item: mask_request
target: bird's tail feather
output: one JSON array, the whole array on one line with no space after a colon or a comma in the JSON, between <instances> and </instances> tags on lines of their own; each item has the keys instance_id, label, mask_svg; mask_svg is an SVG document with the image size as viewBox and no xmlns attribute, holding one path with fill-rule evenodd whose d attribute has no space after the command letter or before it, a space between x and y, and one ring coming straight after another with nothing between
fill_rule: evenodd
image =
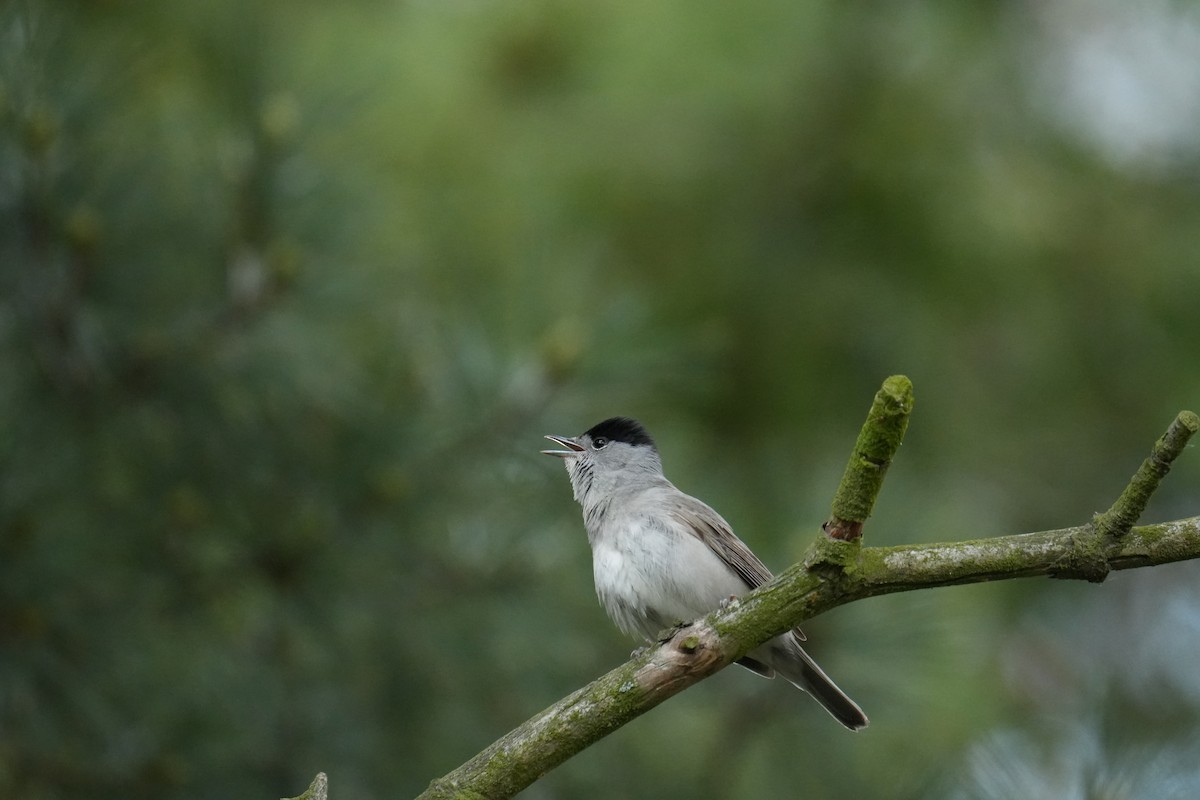
<instances>
[{"instance_id":1,"label":"bird's tail feather","mask_svg":"<svg viewBox=\"0 0 1200 800\"><path fill-rule=\"evenodd\" d=\"M788 641L786 648L777 646L776 641L771 646L773 656L769 663L777 672L794 685L813 696L821 706L839 722L852 731L858 731L868 726L869 720L861 708L837 686L800 646L798 641Z\"/></svg>"}]
</instances>

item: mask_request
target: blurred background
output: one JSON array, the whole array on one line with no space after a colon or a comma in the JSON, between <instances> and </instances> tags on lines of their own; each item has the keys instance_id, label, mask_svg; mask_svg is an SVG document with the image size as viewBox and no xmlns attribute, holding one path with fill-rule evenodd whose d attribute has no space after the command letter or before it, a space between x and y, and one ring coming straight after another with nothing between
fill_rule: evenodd
<instances>
[{"instance_id":1,"label":"blurred background","mask_svg":"<svg viewBox=\"0 0 1200 800\"><path fill-rule=\"evenodd\" d=\"M953 540L1079 525L1109 505L1179 409L1200 407L1200 6L1163 1L953 4L534 2L10 2L0 7L0 790L20 798L294 796L322 769L338 798L408 797L550 703L625 660L631 648L596 604L583 525L561 465L538 454L544 433L574 435L613 414L639 416L658 440L670 478L715 506L774 569L794 562L817 532L872 396L885 376L903 372L916 384L915 416L866 534L868 545ZM788 685L729 669L610 736L531 786L524 797L1196 797L1200 791L1200 563L1115 574L1103 586L1029 580L911 593L854 604L806 624L813 654L872 717L872 728L851 736ZM1200 453L1189 449L1143 519L1161 521L1200 514Z\"/></svg>"}]
</instances>

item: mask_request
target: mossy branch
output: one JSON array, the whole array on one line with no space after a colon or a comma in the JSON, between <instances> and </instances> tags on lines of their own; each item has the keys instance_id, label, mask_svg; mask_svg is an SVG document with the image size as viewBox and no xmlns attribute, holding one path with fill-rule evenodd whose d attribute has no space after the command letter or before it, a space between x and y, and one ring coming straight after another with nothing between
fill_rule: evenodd
<instances>
[{"instance_id":1,"label":"mossy branch","mask_svg":"<svg viewBox=\"0 0 1200 800\"><path fill-rule=\"evenodd\" d=\"M1190 411L1182 411L1155 445L1150 456L1144 461L1118 499L1108 511L1095 517L1093 524L1116 543L1124 536L1140 517L1153 493L1158 487L1161 480L1169 471L1171 464L1181 453L1188 441L1200 428L1200 417Z\"/></svg>"},{"instance_id":2,"label":"mossy branch","mask_svg":"<svg viewBox=\"0 0 1200 800\"><path fill-rule=\"evenodd\" d=\"M1133 527L1149 497L1200 424L1195 414L1182 411L1110 511L1077 528L948 543L861 548L861 531L906 426L913 392L906 378L897 376L885 382L856 446L834 504L833 516L803 561L733 603L676 632L670 639L639 655L531 718L452 772L432 782L421 798L509 798L578 752L677 693L721 669L769 639L829 609L864 598L910 590L1031 576L1101 580L1110 570L1145 567L1200 557L1200 516L1154 525ZM856 527L851 536L833 536L828 528L845 521Z\"/></svg>"},{"instance_id":3,"label":"mossy branch","mask_svg":"<svg viewBox=\"0 0 1200 800\"><path fill-rule=\"evenodd\" d=\"M847 541L857 541L861 538L863 525L870 515L888 469L902 442L914 404L913 386L906 376L898 375L887 378L873 400L872 406L856 441L855 446L833 500L831 516L823 527L831 538Z\"/></svg>"}]
</instances>

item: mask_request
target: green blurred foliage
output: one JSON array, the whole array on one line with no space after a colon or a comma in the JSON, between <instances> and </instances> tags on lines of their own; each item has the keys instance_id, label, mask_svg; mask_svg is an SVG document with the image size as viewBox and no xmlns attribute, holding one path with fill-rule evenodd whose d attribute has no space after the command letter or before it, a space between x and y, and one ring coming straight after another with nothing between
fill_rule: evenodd
<instances>
[{"instance_id":1,"label":"green blurred foliage","mask_svg":"<svg viewBox=\"0 0 1200 800\"><path fill-rule=\"evenodd\" d=\"M916 414L867 534L872 543L957 539L1079 524L1109 503L1178 409L1198 404L1200 147L1145 161L1114 159L1047 110L1044 54L1066 46L1050 17L1025 6L613 3L22 3L0 7L0 794L33 799L68 797L273 797L297 793L322 769L339 797L409 796L532 714L623 659L629 648L595 606L583 529L560 468L537 455L541 433L575 434L611 413L639 415L659 438L670 477L718 507L771 565L791 563L817 529L873 392L888 373L908 373L917 388ZM851 737L788 687L729 670L609 737L530 788L528 797L932 796L1155 796L1153 780L1195 787L1197 767L1182 756L1200 733L1200 687L1182 667L1200 654L1196 568L1183 564L1095 587L1023 582L932 591L859 603L806 626L820 660L867 709L874 726ZM1156 520L1195 515L1200 459L1187 452L1147 514Z\"/></svg>"}]
</instances>

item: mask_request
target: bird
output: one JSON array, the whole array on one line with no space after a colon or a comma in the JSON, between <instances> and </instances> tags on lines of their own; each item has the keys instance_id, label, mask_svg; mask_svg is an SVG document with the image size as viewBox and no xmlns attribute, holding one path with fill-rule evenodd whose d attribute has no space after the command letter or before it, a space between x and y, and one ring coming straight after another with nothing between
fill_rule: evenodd
<instances>
[{"instance_id":1,"label":"bird","mask_svg":"<svg viewBox=\"0 0 1200 800\"><path fill-rule=\"evenodd\" d=\"M729 523L707 504L679 490L665 477L657 445L639 421L628 417L612 417L599 423L577 437L545 436L562 448L540 451L564 461L576 500L580 504L592 554L595 589L601 605L618 628L626 634L654 642L659 632L700 618L773 578L768 568L733 531ZM830 679L800 645L806 636L797 628L769 640L739 660L740 665L764 677L780 676L810 695L841 724L854 732L868 726L868 719L860 707Z\"/></svg>"}]
</instances>

